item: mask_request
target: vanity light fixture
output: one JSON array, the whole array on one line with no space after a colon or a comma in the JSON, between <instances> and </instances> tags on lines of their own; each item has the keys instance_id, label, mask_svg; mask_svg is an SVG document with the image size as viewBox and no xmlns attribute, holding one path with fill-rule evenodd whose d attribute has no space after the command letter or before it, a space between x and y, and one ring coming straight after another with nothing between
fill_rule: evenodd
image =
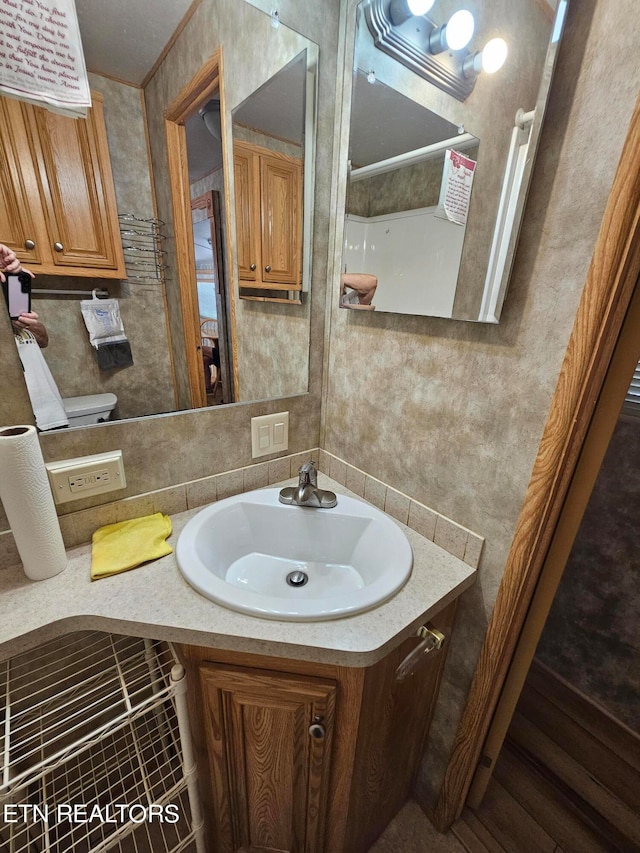
<instances>
[{"instance_id":1,"label":"vanity light fixture","mask_svg":"<svg viewBox=\"0 0 640 853\"><path fill-rule=\"evenodd\" d=\"M474 89L479 70L494 71L500 67L506 56L506 45L500 40L493 40L486 45L484 50L475 55L466 48L474 35L475 23L472 13L463 8L453 14L445 24L440 25L424 12L418 27L410 21L412 14L410 8L415 0L369 0L363 5L366 22L376 47L394 58L406 67L444 92L460 101L465 101Z\"/></svg>"},{"instance_id":2,"label":"vanity light fixture","mask_svg":"<svg viewBox=\"0 0 640 853\"><path fill-rule=\"evenodd\" d=\"M506 60L508 52L508 48L506 42L501 38L494 38L489 41L482 50L466 57L462 65L462 73L467 78L475 78L482 71L488 74L492 74L499 70L504 64Z\"/></svg>"},{"instance_id":3,"label":"vanity light fixture","mask_svg":"<svg viewBox=\"0 0 640 853\"><path fill-rule=\"evenodd\" d=\"M464 49L470 42L473 36L475 28L475 21L472 14L467 10L463 9L454 13L446 24L432 30L429 37L429 49L432 54L437 54L449 49L453 51Z\"/></svg>"},{"instance_id":4,"label":"vanity light fixture","mask_svg":"<svg viewBox=\"0 0 640 853\"><path fill-rule=\"evenodd\" d=\"M398 26L415 16L422 16L429 12L434 4L435 0L391 0L389 8L389 16L394 26Z\"/></svg>"}]
</instances>

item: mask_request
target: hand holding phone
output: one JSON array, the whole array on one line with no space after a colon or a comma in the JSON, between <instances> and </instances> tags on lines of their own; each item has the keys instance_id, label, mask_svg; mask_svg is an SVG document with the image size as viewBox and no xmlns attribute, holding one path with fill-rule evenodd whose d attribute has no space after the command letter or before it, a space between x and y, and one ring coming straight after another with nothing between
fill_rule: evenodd
<instances>
[{"instance_id":1,"label":"hand holding phone","mask_svg":"<svg viewBox=\"0 0 640 853\"><path fill-rule=\"evenodd\" d=\"M2 284L2 288L9 313L10 319L17 319L21 314L31 312L31 276L25 272L5 274L5 280Z\"/></svg>"}]
</instances>

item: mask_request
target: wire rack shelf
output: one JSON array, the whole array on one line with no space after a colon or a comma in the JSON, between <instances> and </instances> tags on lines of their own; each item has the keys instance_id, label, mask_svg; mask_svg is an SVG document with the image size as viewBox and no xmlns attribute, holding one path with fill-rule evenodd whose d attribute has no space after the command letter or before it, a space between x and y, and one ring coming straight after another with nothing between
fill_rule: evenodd
<instances>
[{"instance_id":1,"label":"wire rack shelf","mask_svg":"<svg viewBox=\"0 0 640 853\"><path fill-rule=\"evenodd\" d=\"M6 701L0 733L0 816L0 853L175 853L203 853L202 826L187 711L185 675L171 644L94 632L85 632L67 636L3 663L0 685Z\"/></svg>"},{"instance_id":2,"label":"wire rack shelf","mask_svg":"<svg viewBox=\"0 0 640 853\"><path fill-rule=\"evenodd\" d=\"M138 280L142 282L157 284L161 283L163 274L166 268L165 260L166 252L162 246L166 236L162 233L163 221L156 219L144 219L131 214L122 214L118 216L128 280Z\"/></svg>"}]
</instances>

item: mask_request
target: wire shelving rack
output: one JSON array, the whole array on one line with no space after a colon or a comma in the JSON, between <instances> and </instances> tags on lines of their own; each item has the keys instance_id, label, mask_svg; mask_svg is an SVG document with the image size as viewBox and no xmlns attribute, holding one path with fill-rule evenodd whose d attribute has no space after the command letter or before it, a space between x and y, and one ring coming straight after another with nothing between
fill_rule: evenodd
<instances>
[{"instance_id":1,"label":"wire shelving rack","mask_svg":"<svg viewBox=\"0 0 640 853\"><path fill-rule=\"evenodd\" d=\"M202 821L187 710L185 673L171 644L96 632L79 632L53 641L0 664L0 693L4 701L0 730L0 853L205 853Z\"/></svg>"}]
</instances>

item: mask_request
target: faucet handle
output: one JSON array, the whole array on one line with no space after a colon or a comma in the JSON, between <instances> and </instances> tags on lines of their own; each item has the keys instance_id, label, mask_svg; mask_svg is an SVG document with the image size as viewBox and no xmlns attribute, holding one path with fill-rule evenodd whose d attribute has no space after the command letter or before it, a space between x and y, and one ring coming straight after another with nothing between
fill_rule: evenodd
<instances>
[{"instance_id":1,"label":"faucet handle","mask_svg":"<svg viewBox=\"0 0 640 853\"><path fill-rule=\"evenodd\" d=\"M316 488L317 484L317 471L314 460L310 460L299 467L299 485L310 485Z\"/></svg>"}]
</instances>

